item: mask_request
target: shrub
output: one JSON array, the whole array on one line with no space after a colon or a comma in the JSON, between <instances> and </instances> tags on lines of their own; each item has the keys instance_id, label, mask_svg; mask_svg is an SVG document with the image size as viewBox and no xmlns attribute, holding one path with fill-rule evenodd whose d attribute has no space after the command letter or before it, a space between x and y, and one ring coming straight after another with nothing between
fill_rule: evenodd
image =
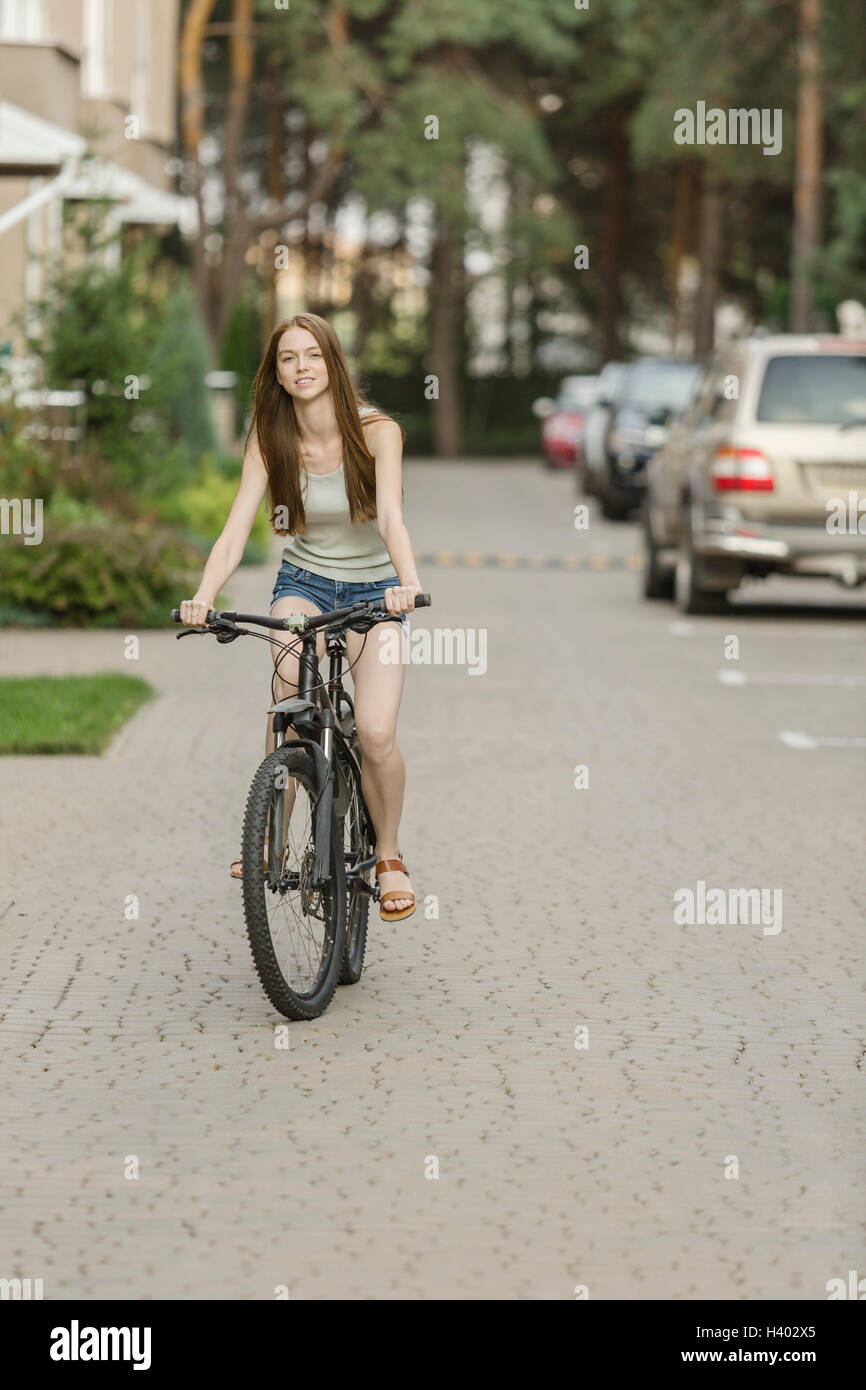
<instances>
[{"instance_id":1,"label":"shrub","mask_svg":"<svg viewBox=\"0 0 866 1390\"><path fill-rule=\"evenodd\" d=\"M7 497L40 497L47 502L58 483L58 465L36 439L25 437L24 431L32 416L15 406L11 398L4 399L0 395L0 458L3 464L0 479L3 495ZM0 378L0 389L7 389L5 382Z\"/></svg>"},{"instance_id":2,"label":"shrub","mask_svg":"<svg viewBox=\"0 0 866 1390\"><path fill-rule=\"evenodd\" d=\"M43 515L43 540L39 546L26 546L20 537L4 537L0 543L0 621L32 621L43 625L47 618L57 625L121 626L134 628L160 626L167 623L170 609L193 591L203 557L197 547L168 529L140 520L125 523L94 505L65 498L45 508Z\"/></svg>"},{"instance_id":3,"label":"shrub","mask_svg":"<svg viewBox=\"0 0 866 1390\"><path fill-rule=\"evenodd\" d=\"M162 520L180 526L197 542L211 546L222 530L236 494L240 475L240 462L228 456L217 458L210 454L202 456L195 478L189 485L169 495L158 504L158 513ZM267 562L270 538L272 533L264 502L255 519L242 562L260 564Z\"/></svg>"}]
</instances>

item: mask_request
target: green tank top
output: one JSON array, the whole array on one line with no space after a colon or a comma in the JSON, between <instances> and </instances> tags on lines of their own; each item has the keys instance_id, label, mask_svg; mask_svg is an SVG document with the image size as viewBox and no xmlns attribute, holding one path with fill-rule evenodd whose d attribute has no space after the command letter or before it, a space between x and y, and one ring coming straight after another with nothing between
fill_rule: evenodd
<instances>
[{"instance_id":1,"label":"green tank top","mask_svg":"<svg viewBox=\"0 0 866 1390\"><path fill-rule=\"evenodd\" d=\"M345 485L344 468L342 463L337 470L319 476L301 467L301 485L307 527L305 535L295 534L283 550L283 559L323 577L351 582L378 580L395 575L395 570L387 549L379 534L376 519L358 523L351 523ZM360 413L374 413L369 407Z\"/></svg>"}]
</instances>

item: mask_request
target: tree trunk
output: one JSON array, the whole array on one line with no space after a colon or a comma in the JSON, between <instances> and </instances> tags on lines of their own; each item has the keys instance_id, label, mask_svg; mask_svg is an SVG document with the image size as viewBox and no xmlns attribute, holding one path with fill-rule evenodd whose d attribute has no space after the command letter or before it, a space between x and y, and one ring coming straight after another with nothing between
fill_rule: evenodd
<instances>
[{"instance_id":1,"label":"tree trunk","mask_svg":"<svg viewBox=\"0 0 866 1390\"><path fill-rule=\"evenodd\" d=\"M212 337L212 326L210 316L210 278L205 256L204 243L208 229L204 221L201 169L198 155L199 145L205 133L205 97L202 70L202 49L209 20L217 0L191 0L182 25L179 50L179 74L181 131L184 153L189 162L192 190L198 213L198 225L193 246L193 268L197 299L202 320Z\"/></svg>"},{"instance_id":2,"label":"tree trunk","mask_svg":"<svg viewBox=\"0 0 866 1390\"><path fill-rule=\"evenodd\" d=\"M285 140L285 109L279 81L279 67L275 54L269 53L265 62L265 95L267 143L266 182L268 200L282 206L285 195L283 164ZM267 245L263 270L263 312L262 333L265 346L277 322L277 276L274 247Z\"/></svg>"},{"instance_id":3,"label":"tree trunk","mask_svg":"<svg viewBox=\"0 0 866 1390\"><path fill-rule=\"evenodd\" d=\"M700 209L699 251L700 279L696 303L695 354L699 356L711 353L714 342L715 311L719 288L723 232L724 196L722 182L716 171L705 164L702 171Z\"/></svg>"},{"instance_id":4,"label":"tree trunk","mask_svg":"<svg viewBox=\"0 0 866 1390\"><path fill-rule=\"evenodd\" d=\"M692 223L696 167L694 161L681 161L677 167L675 193L670 280L671 308L671 337L672 349L675 355L681 326L680 282L682 260L691 250Z\"/></svg>"},{"instance_id":5,"label":"tree trunk","mask_svg":"<svg viewBox=\"0 0 866 1390\"><path fill-rule=\"evenodd\" d=\"M601 325L603 362L619 359L621 353L619 322L621 310L621 280L626 210L626 197L629 173L628 110L625 101L617 101L610 111L610 133L605 183L603 217Z\"/></svg>"},{"instance_id":6,"label":"tree trunk","mask_svg":"<svg viewBox=\"0 0 866 1390\"><path fill-rule=\"evenodd\" d=\"M820 85L820 38L821 0L799 0L798 90L790 326L793 333L807 333L812 326L813 290L811 278L815 255L820 241L822 157L822 95Z\"/></svg>"},{"instance_id":7,"label":"tree trunk","mask_svg":"<svg viewBox=\"0 0 866 1390\"><path fill-rule=\"evenodd\" d=\"M364 248L361 254L361 259L357 270L352 280L351 307L355 322L352 355L360 370L363 357L364 346L375 322L376 307L374 298L376 277L370 260Z\"/></svg>"},{"instance_id":8,"label":"tree trunk","mask_svg":"<svg viewBox=\"0 0 866 1390\"><path fill-rule=\"evenodd\" d=\"M463 400L462 365L460 361L461 313L463 306L463 274L462 245L449 224L442 219L433 251L430 296L430 371L438 377L438 400L433 401L433 429L434 451L438 457L457 456L462 452Z\"/></svg>"},{"instance_id":9,"label":"tree trunk","mask_svg":"<svg viewBox=\"0 0 866 1390\"><path fill-rule=\"evenodd\" d=\"M246 125L250 89L255 63L255 52L253 40L254 0L233 0L232 23L229 39L230 80L228 113L226 123L223 167L225 200L221 273L213 310L213 324L216 341L221 343L242 279L247 236L245 212L238 186L241 146Z\"/></svg>"}]
</instances>

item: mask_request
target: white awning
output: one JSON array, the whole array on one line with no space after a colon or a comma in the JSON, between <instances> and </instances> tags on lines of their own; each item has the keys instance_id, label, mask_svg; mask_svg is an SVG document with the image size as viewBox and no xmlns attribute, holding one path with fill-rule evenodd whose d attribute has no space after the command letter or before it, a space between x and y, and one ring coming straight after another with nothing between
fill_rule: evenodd
<instances>
[{"instance_id":1,"label":"white awning","mask_svg":"<svg viewBox=\"0 0 866 1390\"><path fill-rule=\"evenodd\" d=\"M119 221L137 224L178 225L182 232L193 232L198 224L194 199L177 195L157 188L138 176L109 161L94 157L83 161L76 176L66 186L65 197L72 200L88 200L105 199L115 204L114 215Z\"/></svg>"},{"instance_id":2,"label":"white awning","mask_svg":"<svg viewBox=\"0 0 866 1390\"><path fill-rule=\"evenodd\" d=\"M84 158L87 148L85 140L7 101L0 100L0 177L24 170L64 171L62 175L38 190L1 216L0 232L16 224L42 203L53 197L76 200L106 199L115 205L113 215L117 221L135 224L176 225L186 234L193 233L198 223L195 201L156 187L140 177L100 157Z\"/></svg>"},{"instance_id":3,"label":"white awning","mask_svg":"<svg viewBox=\"0 0 866 1390\"><path fill-rule=\"evenodd\" d=\"M21 168L44 168L46 172L61 168L68 159L83 156L87 147L83 138L30 113L7 101L0 99L0 172L15 172Z\"/></svg>"}]
</instances>

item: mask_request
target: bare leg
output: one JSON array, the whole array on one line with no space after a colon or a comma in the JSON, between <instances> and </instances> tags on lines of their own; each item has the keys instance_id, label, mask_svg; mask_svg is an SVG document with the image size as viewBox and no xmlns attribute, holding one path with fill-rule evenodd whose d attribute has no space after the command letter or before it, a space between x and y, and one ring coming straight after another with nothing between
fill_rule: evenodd
<instances>
[{"instance_id":1,"label":"bare leg","mask_svg":"<svg viewBox=\"0 0 866 1390\"><path fill-rule=\"evenodd\" d=\"M402 858L399 847L399 827L403 804L405 781L405 764L396 740L396 727L405 674L403 663L385 663L380 658L379 632L391 631L391 623L375 625L369 633L362 652L363 636L351 632L347 634L348 657L353 664L352 674L355 688L355 721L362 752L362 788L376 831L376 859ZM407 875L395 870L381 874L380 887L382 895L389 891L411 890L411 883ZM410 906L411 897L391 899L384 909L386 913Z\"/></svg>"}]
</instances>

